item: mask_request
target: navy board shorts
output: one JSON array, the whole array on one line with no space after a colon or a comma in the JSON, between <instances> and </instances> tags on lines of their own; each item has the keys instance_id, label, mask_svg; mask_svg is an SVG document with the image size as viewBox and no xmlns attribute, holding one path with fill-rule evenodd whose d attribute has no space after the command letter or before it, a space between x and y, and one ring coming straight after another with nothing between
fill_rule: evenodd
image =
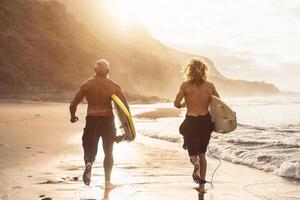
<instances>
[{"instance_id":1,"label":"navy board shorts","mask_svg":"<svg viewBox=\"0 0 300 200\"><path fill-rule=\"evenodd\" d=\"M184 145L182 146L186 149L187 148L189 156L193 156L201 154L206 152L207 148L213 129L213 124L211 121L211 116L208 112L206 115L192 116L186 115L185 119L180 126L179 130L181 135L183 135L184 141Z\"/></svg>"}]
</instances>

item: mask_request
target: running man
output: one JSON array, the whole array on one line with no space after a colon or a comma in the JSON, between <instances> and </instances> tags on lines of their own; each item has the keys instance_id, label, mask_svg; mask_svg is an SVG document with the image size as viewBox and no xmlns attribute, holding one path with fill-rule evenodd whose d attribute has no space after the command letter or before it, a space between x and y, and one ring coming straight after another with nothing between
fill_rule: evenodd
<instances>
[{"instance_id":1,"label":"running man","mask_svg":"<svg viewBox=\"0 0 300 200\"><path fill-rule=\"evenodd\" d=\"M99 138L102 137L102 142L103 150L105 155L103 163L105 176L105 188L110 189L115 187L111 182L111 173L114 161L113 156L113 146L116 135L116 130L114 120L114 116L112 111L111 98L112 94L115 94L119 97L129 110L129 107L126 99L119 85L113 81L108 77L109 69L109 62L104 59L99 59L95 65L95 75L85 82L80 88L74 97L70 105L71 123L78 121L78 117L75 115L78 104L85 98L86 98L88 105L87 110L86 123L82 138L82 143L84 152L85 170L83 174L83 180L85 185L89 185L91 181L91 170L97 154Z\"/></svg>"},{"instance_id":2,"label":"running man","mask_svg":"<svg viewBox=\"0 0 300 200\"><path fill-rule=\"evenodd\" d=\"M205 192L204 188L207 165L205 155L212 131L213 131L213 124L208 109L212 95L219 97L219 95L213 83L207 81L207 66L203 62L198 59L192 59L189 64L185 65L183 69L186 81L182 83L179 91L174 102L174 106L178 108L187 107L186 117L179 129L184 138L184 143L183 147L188 150L189 157L191 162L194 166L194 170L192 175L195 182L199 184L199 192Z\"/></svg>"}]
</instances>

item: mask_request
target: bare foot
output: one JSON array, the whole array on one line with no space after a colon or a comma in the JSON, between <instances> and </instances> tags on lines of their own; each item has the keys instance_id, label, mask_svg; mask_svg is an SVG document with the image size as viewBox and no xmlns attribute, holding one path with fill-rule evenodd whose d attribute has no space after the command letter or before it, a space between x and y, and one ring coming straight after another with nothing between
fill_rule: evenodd
<instances>
[{"instance_id":1,"label":"bare foot","mask_svg":"<svg viewBox=\"0 0 300 200\"><path fill-rule=\"evenodd\" d=\"M87 163L85 167L85 170L83 176L83 181L85 185L89 186L91 181L91 173L92 165L91 163Z\"/></svg>"},{"instance_id":2,"label":"bare foot","mask_svg":"<svg viewBox=\"0 0 300 200\"><path fill-rule=\"evenodd\" d=\"M105 188L106 190L110 190L115 188L118 186L116 185L115 185L110 182L105 182Z\"/></svg>"}]
</instances>

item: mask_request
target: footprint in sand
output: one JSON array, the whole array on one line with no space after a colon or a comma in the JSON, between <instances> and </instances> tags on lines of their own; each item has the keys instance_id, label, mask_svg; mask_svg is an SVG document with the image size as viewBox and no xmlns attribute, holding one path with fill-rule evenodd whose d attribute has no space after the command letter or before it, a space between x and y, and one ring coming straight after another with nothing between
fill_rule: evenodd
<instances>
[{"instance_id":1,"label":"footprint in sand","mask_svg":"<svg viewBox=\"0 0 300 200\"><path fill-rule=\"evenodd\" d=\"M52 198L48 197L45 196L47 195L39 195L39 198L41 198L41 200L52 200Z\"/></svg>"},{"instance_id":2,"label":"footprint in sand","mask_svg":"<svg viewBox=\"0 0 300 200\"><path fill-rule=\"evenodd\" d=\"M40 118L42 116L40 114L36 114L35 113L34 118Z\"/></svg>"},{"instance_id":3,"label":"footprint in sand","mask_svg":"<svg viewBox=\"0 0 300 200\"><path fill-rule=\"evenodd\" d=\"M74 177L62 177L60 178L66 181L78 181L79 179L80 178L76 176Z\"/></svg>"},{"instance_id":4,"label":"footprint in sand","mask_svg":"<svg viewBox=\"0 0 300 200\"><path fill-rule=\"evenodd\" d=\"M52 198L48 197L44 197L46 198L42 198L41 200L52 200Z\"/></svg>"},{"instance_id":5,"label":"footprint in sand","mask_svg":"<svg viewBox=\"0 0 300 200\"><path fill-rule=\"evenodd\" d=\"M3 195L2 198L4 200L8 200L8 196L7 195Z\"/></svg>"},{"instance_id":6,"label":"footprint in sand","mask_svg":"<svg viewBox=\"0 0 300 200\"><path fill-rule=\"evenodd\" d=\"M56 181L48 180L46 181L41 182L38 184L54 184L63 183L63 181Z\"/></svg>"}]
</instances>

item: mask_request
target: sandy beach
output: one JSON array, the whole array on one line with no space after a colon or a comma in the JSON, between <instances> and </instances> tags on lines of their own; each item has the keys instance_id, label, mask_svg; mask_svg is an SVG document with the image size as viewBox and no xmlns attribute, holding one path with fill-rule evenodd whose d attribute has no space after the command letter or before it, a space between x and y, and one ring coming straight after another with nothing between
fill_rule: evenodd
<instances>
[{"instance_id":1,"label":"sandy beach","mask_svg":"<svg viewBox=\"0 0 300 200\"><path fill-rule=\"evenodd\" d=\"M81 121L73 125L69 121L68 104L62 103L16 102L13 103L2 102L0 106L1 113L0 120L0 154L1 158L0 165L0 199L5 200L24 199L28 200L35 199L45 200L54 199L66 200L71 199L144 199L156 199L161 200L166 199L198 199L198 192L194 189L197 185L193 183L191 176L192 167L189 163L188 157L180 145L139 135L135 142L116 144L114 153L115 159L112 181L120 186L111 191L104 191L103 186L104 180L102 162L103 154L100 150L93 170L92 187L85 187L82 181L83 163L81 141L82 130L84 126L85 105L79 105L78 115ZM222 164L214 176L214 189L207 185L208 192L204 195L204 199L241 200L295 200L300 199L300 182L282 178L266 172L245 166L222 161ZM147 110L152 120L160 116L159 111L163 112L162 117L175 116L179 113L164 109L155 111ZM207 177L208 181L218 163L215 159L209 157ZM147 119L147 114L141 114L134 105L131 111L137 116ZM135 122L140 124L144 121L140 119Z\"/></svg>"},{"instance_id":2,"label":"sandy beach","mask_svg":"<svg viewBox=\"0 0 300 200\"><path fill-rule=\"evenodd\" d=\"M196 200L300 200L300 80L299 76L300 70L300 0L288 1L269 0L265 1L198 1L98 0L0 0L0 200ZM111 181L118 186L112 190L105 190L102 143L100 138L97 159L93 164L91 186L85 186L82 179L84 164L82 138L88 101L90 116L110 113L110 95L115 94L125 103L122 92L129 103L137 134L134 142L114 144L114 162ZM190 143L205 143L210 139L207 154L207 173L205 179L211 183L205 185L206 193L198 193L199 186L192 179L193 168L187 152L182 148L183 139L178 130L186 115L187 109L190 115L198 116L181 129ZM223 123L234 125L235 130L225 134L214 133L205 141L196 134L205 134L202 130L209 123L206 106L212 106L210 95L218 96L229 106L236 115L237 123L228 115L226 105L218 104ZM98 135L93 134L94 127L109 131L112 127L104 127L101 119L91 117L91 126L87 127L84 139L87 163L94 158L94 140L98 141ZM79 122L70 123L69 104L71 100L72 122L78 119L74 117L75 109ZM111 151L109 143L106 149L109 154L106 164L111 166ZM129 128L117 124L118 134L122 134L120 128ZM195 149L191 144L189 150Z\"/></svg>"}]
</instances>

